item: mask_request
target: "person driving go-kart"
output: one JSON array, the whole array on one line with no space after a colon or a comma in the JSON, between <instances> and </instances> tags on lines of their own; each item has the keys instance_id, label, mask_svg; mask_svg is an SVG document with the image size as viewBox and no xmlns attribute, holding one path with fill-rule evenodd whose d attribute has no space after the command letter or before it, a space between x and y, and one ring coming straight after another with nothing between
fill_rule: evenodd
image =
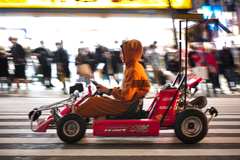
<instances>
[{"instance_id":1,"label":"person driving go-kart","mask_svg":"<svg viewBox=\"0 0 240 160\"><path fill-rule=\"evenodd\" d=\"M85 118L94 117L100 117L111 114L114 115L120 114L128 110L130 106L140 98L146 95L150 89L150 85L148 77L143 68L141 64L138 63L142 55L143 48L141 42L137 40L133 39L134 40L124 41L121 46L122 50L120 56L122 62L126 65L124 73L124 77L121 88L117 87L110 89L97 83L98 93L104 93L112 96L116 99L114 99L107 97L91 97L85 102L77 107L74 112L80 115Z\"/></svg>"}]
</instances>

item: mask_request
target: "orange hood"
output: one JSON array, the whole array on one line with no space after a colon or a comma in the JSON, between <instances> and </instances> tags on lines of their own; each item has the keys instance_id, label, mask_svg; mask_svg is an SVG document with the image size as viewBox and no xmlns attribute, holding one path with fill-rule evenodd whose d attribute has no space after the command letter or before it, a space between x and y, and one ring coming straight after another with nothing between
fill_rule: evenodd
<instances>
[{"instance_id":1,"label":"orange hood","mask_svg":"<svg viewBox=\"0 0 240 160\"><path fill-rule=\"evenodd\" d=\"M124 58L126 59L124 59L126 67L130 66L130 65L135 63L139 61L141 59L143 48L141 42L137 40L133 39L134 40L129 40L122 43L122 45L124 52Z\"/></svg>"}]
</instances>

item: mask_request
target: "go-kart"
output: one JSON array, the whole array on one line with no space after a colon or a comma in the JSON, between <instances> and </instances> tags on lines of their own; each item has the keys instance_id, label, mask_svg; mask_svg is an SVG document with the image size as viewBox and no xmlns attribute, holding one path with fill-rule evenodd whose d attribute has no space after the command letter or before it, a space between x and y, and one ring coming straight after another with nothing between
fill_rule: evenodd
<instances>
[{"instance_id":1,"label":"go-kart","mask_svg":"<svg viewBox=\"0 0 240 160\"><path fill-rule=\"evenodd\" d=\"M31 120L31 129L35 132L46 132L47 129L57 129L57 134L61 140L67 143L75 143L81 140L84 136L87 128L93 128L93 135L96 136L115 137L134 136L159 136L159 129L174 129L176 135L182 142L190 144L197 143L205 137L208 131L209 123L218 113L214 107L208 107L204 113L202 109L206 106L207 102L206 98L202 96L196 98L190 101L192 97L198 90L198 85L202 80L202 78L196 79L196 74L187 79L187 88L183 84L185 77L184 74L176 88L175 86L180 74L178 74L172 84L167 84L157 92L155 96L151 97L145 97L146 98L153 98L152 103L146 111L142 109L144 96L130 106L130 107L127 111L118 115L107 115L105 120L92 121L88 119L85 119L80 115L74 113L74 109L90 97L99 96L97 90L93 95L92 92L91 85L87 86L89 92L80 92L76 90L66 99L62 101L49 105L36 108L29 113L29 117ZM51 110L51 115L47 118L39 122L39 118L42 110ZM33 127L33 121L38 120L36 127ZM210 112L211 117L208 119L205 115ZM92 81L95 86L98 82ZM65 107L62 111L58 108ZM77 84L73 87L77 88Z\"/></svg>"}]
</instances>

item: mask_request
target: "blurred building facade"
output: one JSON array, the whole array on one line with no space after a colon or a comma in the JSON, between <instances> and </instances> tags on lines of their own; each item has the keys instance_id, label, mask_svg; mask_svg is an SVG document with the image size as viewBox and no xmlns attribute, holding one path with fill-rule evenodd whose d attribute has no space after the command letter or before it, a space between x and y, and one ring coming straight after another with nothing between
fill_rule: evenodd
<instances>
[{"instance_id":1,"label":"blurred building facade","mask_svg":"<svg viewBox=\"0 0 240 160\"><path fill-rule=\"evenodd\" d=\"M10 36L18 38L18 43L27 49L32 50L39 47L40 41L44 41L45 47L50 49L53 52L57 50L55 43L60 41L64 41L63 48L68 51L70 63L71 62L75 61L75 58L78 53L78 48L89 48L90 52L95 52L96 47L100 45L105 46L112 49L116 47L116 40L118 43L118 48L123 40L138 39L142 42L143 46L148 46L157 40L159 46L172 46L175 44L172 20L170 13L168 1L150 0L108 0L108 2L117 3L112 5L106 5L106 0L87 1L65 0L67 1L55 0L29 1L25 0L8 1L0 1L0 45L4 47L8 51L11 47L11 43L7 40ZM173 15L187 14L190 9L192 9L192 4L191 0L178 0L171 4ZM34 70L26 72L28 77L34 74ZM34 59L29 59L28 65L36 63ZM51 74L56 75L56 67L55 64ZM12 65L10 63L10 70L13 71ZM83 7L75 7L81 5ZM144 5L140 6L142 2ZM160 5L156 3L162 3Z\"/></svg>"},{"instance_id":2,"label":"blurred building facade","mask_svg":"<svg viewBox=\"0 0 240 160\"><path fill-rule=\"evenodd\" d=\"M114 45L114 41L116 40L120 41L134 38L141 40L145 46L149 46L153 41L157 41L162 45L172 45L174 42L172 33L173 29L171 18L169 14L169 6L168 1L148 0L129 1L127 0L113 0L108 4L104 0L90 1L80 1L68 0L64 1L56 0L53 1L45 0L29 6L22 1L18 3L8 1L0 2L0 31L1 33L0 44L7 47L9 45L5 38L11 36L18 37L20 43L31 48L36 48L41 40L45 41L45 45L49 45L48 48L53 49L56 41L64 40L66 47L75 51L79 46L79 41L84 41L84 44L91 46L98 44L103 44ZM174 14L186 14L192 7L191 0L178 1L184 4L176 5L172 4ZM147 4L144 6L140 6L143 2ZM79 9L78 4L83 7ZM77 46L74 50L72 46ZM160 2L163 4L155 5Z\"/></svg>"},{"instance_id":3,"label":"blurred building facade","mask_svg":"<svg viewBox=\"0 0 240 160\"><path fill-rule=\"evenodd\" d=\"M223 32L219 31L219 38L218 38L214 40L218 45L219 47L224 45L231 46L231 41L235 41L235 45L240 46L240 35L239 37L240 31L240 1L238 0L193 0L193 9L188 12L193 13L198 13L203 14L204 18L210 19L213 18L218 19L233 33L231 34L227 34Z\"/></svg>"}]
</instances>

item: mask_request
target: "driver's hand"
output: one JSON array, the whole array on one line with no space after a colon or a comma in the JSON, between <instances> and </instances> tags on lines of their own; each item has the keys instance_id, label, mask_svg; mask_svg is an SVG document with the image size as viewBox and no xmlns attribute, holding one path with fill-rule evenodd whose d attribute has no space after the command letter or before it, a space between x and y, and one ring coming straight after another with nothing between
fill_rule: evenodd
<instances>
[{"instance_id":1,"label":"driver's hand","mask_svg":"<svg viewBox=\"0 0 240 160\"><path fill-rule=\"evenodd\" d=\"M109 89L107 87L103 86L100 84L96 85L96 86L98 89L97 90L99 94L102 93L109 94Z\"/></svg>"}]
</instances>

